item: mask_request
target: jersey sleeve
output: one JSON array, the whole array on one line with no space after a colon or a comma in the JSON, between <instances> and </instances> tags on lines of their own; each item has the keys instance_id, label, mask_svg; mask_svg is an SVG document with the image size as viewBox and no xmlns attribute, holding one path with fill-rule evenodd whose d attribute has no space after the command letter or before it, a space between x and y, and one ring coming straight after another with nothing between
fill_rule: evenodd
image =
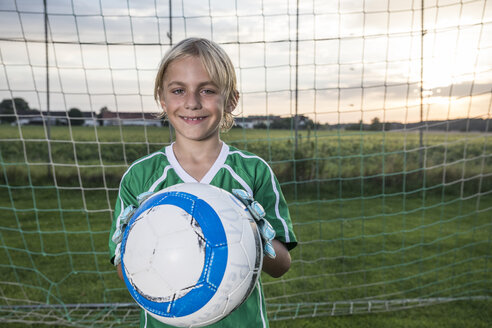
<instances>
[{"instance_id":1,"label":"jersey sleeve","mask_svg":"<svg viewBox=\"0 0 492 328\"><path fill-rule=\"evenodd\" d=\"M111 238L117 228L119 228L120 215L124 209L128 206L132 204L138 207L138 202L136 197L139 193L134 192L132 186L132 176L131 171L127 171L127 172L123 177L120 184L118 195L115 205L115 209L113 215L113 219L111 228L109 236L109 247L110 259L112 263L115 255L116 245Z\"/></svg>"},{"instance_id":2,"label":"jersey sleeve","mask_svg":"<svg viewBox=\"0 0 492 328\"><path fill-rule=\"evenodd\" d=\"M272 170L268 164L264 162L259 162L256 169L256 181L254 191L254 198L264 207L266 214L266 218L273 227L276 232L276 239L284 243L289 251L297 245L297 240L293 230L293 226L287 204L278 181Z\"/></svg>"}]
</instances>

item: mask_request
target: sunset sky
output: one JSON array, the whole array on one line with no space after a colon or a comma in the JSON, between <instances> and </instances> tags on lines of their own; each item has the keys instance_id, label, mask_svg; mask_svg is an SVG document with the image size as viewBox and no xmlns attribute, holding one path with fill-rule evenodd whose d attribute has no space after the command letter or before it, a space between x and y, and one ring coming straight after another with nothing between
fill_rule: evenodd
<instances>
[{"instance_id":1,"label":"sunset sky","mask_svg":"<svg viewBox=\"0 0 492 328\"><path fill-rule=\"evenodd\" d=\"M357 0L321 1L300 1L299 16L299 93L298 112L323 123L369 122L376 116L382 121L414 122L420 120L421 39L421 1L401 0ZM48 0L50 52L50 94L51 110L58 111L76 107L84 111L98 112L105 105L111 110L157 112L158 108L153 99L153 81L160 59L169 46L169 1ZM296 46L296 1L288 0L261 1L209 0L172 0L173 43L190 36L211 38L225 48L236 67L241 97L238 113L245 115L290 115L294 113ZM470 117L490 118L492 87L492 1L433 0L424 2L424 120ZM43 0L1 0L0 5L0 99L19 97L26 99L32 108L46 110L46 80L43 8Z\"/></svg>"}]
</instances>

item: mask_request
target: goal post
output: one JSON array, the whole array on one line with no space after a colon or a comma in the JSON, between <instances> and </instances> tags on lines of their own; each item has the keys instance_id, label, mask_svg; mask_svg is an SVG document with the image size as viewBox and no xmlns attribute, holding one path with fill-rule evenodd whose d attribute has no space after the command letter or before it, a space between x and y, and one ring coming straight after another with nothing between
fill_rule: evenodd
<instances>
[{"instance_id":1,"label":"goal post","mask_svg":"<svg viewBox=\"0 0 492 328\"><path fill-rule=\"evenodd\" d=\"M169 145L175 137L171 128L155 116L160 111L153 98L153 80L161 58L171 45L188 36L211 38L225 49L235 65L241 97L235 113L236 126L220 136L227 144L253 152L265 159L276 173L287 200L299 245L293 250L291 271L279 279L261 276L270 320L391 311L460 300L482 301L491 299L492 179L491 124L492 94L492 6L488 0L448 1L208 1L174 1L61 1L29 6L17 1L3 1L0 9L0 322L90 327L138 324L139 311L109 262L107 243L120 178L134 160Z\"/></svg>"}]
</instances>

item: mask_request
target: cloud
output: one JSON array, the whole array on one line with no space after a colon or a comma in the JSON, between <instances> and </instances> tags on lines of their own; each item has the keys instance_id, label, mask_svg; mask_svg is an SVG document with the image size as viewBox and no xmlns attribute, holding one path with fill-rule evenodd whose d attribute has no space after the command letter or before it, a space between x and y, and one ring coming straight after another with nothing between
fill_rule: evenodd
<instances>
[{"instance_id":1,"label":"cloud","mask_svg":"<svg viewBox=\"0 0 492 328\"><path fill-rule=\"evenodd\" d=\"M299 21L299 109L304 113L333 118L332 113L342 112L348 118L372 115L379 111L401 112L393 108L407 108L420 103L420 4L402 0L388 1L325 1L301 2ZM49 3L50 37L50 76L53 108L79 107L83 110L93 110L108 104L122 110L155 110L152 100L152 83L160 58L168 48L169 10L167 0L123 1L109 0L79 1L53 0ZM258 1L223 1L173 0L173 43L191 35L211 38L223 45L235 64L242 93L242 109L245 114L273 113L291 115L295 85L296 9L286 0ZM428 4L424 15L427 32L424 41L424 88L433 95L428 97L429 106L463 103L465 98L477 99L478 95L490 93L492 61L492 19L478 2L464 3L458 1L440 5ZM2 97L21 94L43 109L45 88L43 7L39 2L19 2L16 13L14 1L1 1L0 6L1 63L0 86Z\"/></svg>"}]
</instances>

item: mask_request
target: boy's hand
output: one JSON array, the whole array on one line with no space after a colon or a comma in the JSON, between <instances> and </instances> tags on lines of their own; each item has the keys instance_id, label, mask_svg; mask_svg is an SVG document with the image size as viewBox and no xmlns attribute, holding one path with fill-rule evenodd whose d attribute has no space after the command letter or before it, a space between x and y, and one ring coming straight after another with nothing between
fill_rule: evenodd
<instances>
[{"instance_id":1,"label":"boy's hand","mask_svg":"<svg viewBox=\"0 0 492 328\"><path fill-rule=\"evenodd\" d=\"M123 281L124 281L124 279L122 271L122 267L121 263L116 266L117 270L118 277Z\"/></svg>"},{"instance_id":2,"label":"boy's hand","mask_svg":"<svg viewBox=\"0 0 492 328\"><path fill-rule=\"evenodd\" d=\"M117 225L116 229L112 237L112 241L116 244L115 255L113 264L118 267L121 262L121 242L123 238L123 235L128 223L135 212L137 208L133 205L130 205L124 209L120 214L118 218ZM153 192L146 192L137 196L137 201L141 204L153 194Z\"/></svg>"},{"instance_id":3,"label":"boy's hand","mask_svg":"<svg viewBox=\"0 0 492 328\"><path fill-rule=\"evenodd\" d=\"M276 253L271 241L275 238L275 231L269 222L264 218L265 212L262 206L258 202L254 200L253 196L246 191L242 189L233 189L232 192L248 209L251 213L256 222L262 238L263 242L263 249L265 254L270 258L275 259Z\"/></svg>"}]
</instances>

